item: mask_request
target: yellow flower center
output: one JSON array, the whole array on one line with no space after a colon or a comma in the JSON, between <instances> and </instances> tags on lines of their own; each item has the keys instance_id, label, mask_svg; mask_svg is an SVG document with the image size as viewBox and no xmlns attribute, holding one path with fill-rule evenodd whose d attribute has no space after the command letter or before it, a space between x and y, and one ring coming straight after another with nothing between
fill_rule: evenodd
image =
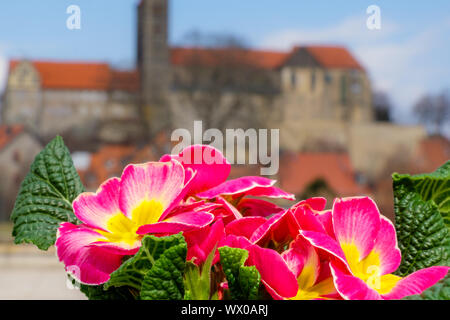
<instances>
[{"instance_id":1,"label":"yellow flower center","mask_svg":"<svg viewBox=\"0 0 450 320\"><path fill-rule=\"evenodd\" d=\"M157 223L164 210L161 202L153 200L143 200L132 212L131 219L120 212L112 216L107 223L107 231L99 230L96 231L103 235L107 239L98 239L101 241L119 243L124 243L131 246L133 245L143 237L137 234L136 233L140 226Z\"/></svg>"},{"instance_id":2,"label":"yellow flower center","mask_svg":"<svg viewBox=\"0 0 450 320\"><path fill-rule=\"evenodd\" d=\"M344 252L346 259L353 274L362 280L371 288L375 290L380 294L385 294L391 291L393 288L401 278L392 274L381 275L381 271L380 254L373 250L364 258L360 260L360 253L357 247L354 243L344 243L340 245Z\"/></svg>"}]
</instances>

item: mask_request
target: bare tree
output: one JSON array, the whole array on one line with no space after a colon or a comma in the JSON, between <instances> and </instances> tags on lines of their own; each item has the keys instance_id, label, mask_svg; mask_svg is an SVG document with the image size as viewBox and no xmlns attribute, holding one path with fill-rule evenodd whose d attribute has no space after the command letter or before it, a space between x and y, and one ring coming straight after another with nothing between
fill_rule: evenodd
<instances>
[{"instance_id":1,"label":"bare tree","mask_svg":"<svg viewBox=\"0 0 450 320\"><path fill-rule=\"evenodd\" d=\"M205 35L198 32L192 32L187 36L183 45L189 48L187 60L182 68L175 74L174 85L177 90L181 90L186 93L200 118L204 123L205 127L223 129L229 127L238 126L244 128L258 128L262 126L265 114L264 108L269 108L275 93L279 90L272 71L264 68L253 51L247 48L245 41L232 35Z\"/></svg>"},{"instance_id":2,"label":"bare tree","mask_svg":"<svg viewBox=\"0 0 450 320\"><path fill-rule=\"evenodd\" d=\"M445 90L440 93L436 95L425 95L418 100L414 106L414 112L415 114L423 124L431 126L433 132L437 134L441 134L444 125L448 124L450 120L450 99L449 90Z\"/></svg>"}]
</instances>

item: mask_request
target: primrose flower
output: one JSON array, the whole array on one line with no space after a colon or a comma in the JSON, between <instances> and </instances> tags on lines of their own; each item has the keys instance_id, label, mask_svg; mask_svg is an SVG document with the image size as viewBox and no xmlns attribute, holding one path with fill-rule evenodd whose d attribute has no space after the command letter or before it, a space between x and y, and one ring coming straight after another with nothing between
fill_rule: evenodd
<instances>
[{"instance_id":1,"label":"primrose flower","mask_svg":"<svg viewBox=\"0 0 450 320\"><path fill-rule=\"evenodd\" d=\"M328 266L328 261L321 261L316 249L305 240L300 237L291 243L289 249L283 252L280 259L278 253L270 249L263 249L255 246L250 249L252 262L257 268L265 282L268 291L274 299L309 300L341 299L335 288L330 270ZM269 273L273 273L273 270L283 270L284 275L283 279L274 279L268 276ZM290 294L288 295L277 292L276 288L280 288L279 284L274 283L274 281L282 281L284 290L289 289ZM292 288L296 288L295 294L292 294ZM286 267L290 272L286 272Z\"/></svg>"},{"instance_id":2,"label":"primrose flower","mask_svg":"<svg viewBox=\"0 0 450 320\"><path fill-rule=\"evenodd\" d=\"M275 250L268 248L262 248L257 245L253 244L243 236L229 235L221 242L221 246L226 246L248 250L249 255L244 264L248 266L255 266L261 276L261 281L266 288L268 293L275 299L282 300L290 299L295 300L332 299L341 299L334 286L333 279L327 261L320 259L319 255L314 247L301 237L290 243L289 249L280 254Z\"/></svg>"},{"instance_id":3,"label":"primrose flower","mask_svg":"<svg viewBox=\"0 0 450 320\"><path fill-rule=\"evenodd\" d=\"M159 161L166 162L175 159L181 163L185 169L188 169L197 172L186 193L187 196L196 194L216 186L224 182L227 178L231 169L231 165L221 152L215 148L207 145L193 145L185 148L177 155L172 155L168 154L161 157Z\"/></svg>"},{"instance_id":4,"label":"primrose flower","mask_svg":"<svg viewBox=\"0 0 450 320\"><path fill-rule=\"evenodd\" d=\"M401 254L397 244L395 229L389 220L381 215L375 203L367 197L353 198L336 199L333 205L331 215L334 234L312 231L300 231L301 235L315 247L324 251L334 257L330 264L335 286L337 290L343 298L353 300L398 299L411 295L419 294L439 281L447 274L449 267L439 266L419 270L405 277L402 277L392 274L398 267L401 261Z\"/></svg>"},{"instance_id":5,"label":"primrose flower","mask_svg":"<svg viewBox=\"0 0 450 320\"><path fill-rule=\"evenodd\" d=\"M185 170L181 164L175 160L167 162L152 162L136 165L128 165L124 170L121 178L112 178L103 183L96 193L82 193L73 202L74 215L82 222L79 226L64 222L58 230L56 245L57 253L60 261L64 262L67 271L72 273L76 279L85 284L100 284L109 280L110 273L119 267L123 256L135 254L139 249L143 235L150 233L164 236L203 227L211 223L215 219L213 214L195 209L202 208L204 202L192 203L177 208L180 204L195 174L190 170Z\"/></svg>"},{"instance_id":6,"label":"primrose flower","mask_svg":"<svg viewBox=\"0 0 450 320\"><path fill-rule=\"evenodd\" d=\"M326 200L323 198L311 198L306 200L301 201L290 208L274 215L268 219L260 217L247 217L231 222L226 229L228 234L233 234L239 236L243 236L250 240L251 243L257 244L263 247L271 247L284 251L283 247L297 238L301 228L308 230L321 231L325 232L325 227L319 218L326 215L317 214L325 208Z\"/></svg>"},{"instance_id":7,"label":"primrose flower","mask_svg":"<svg viewBox=\"0 0 450 320\"><path fill-rule=\"evenodd\" d=\"M252 176L243 177L226 181L230 173L231 165L219 150L207 145L193 145L184 149L177 155L164 155L159 161L168 161L172 159L176 159L186 168L193 170L196 174L192 182L186 195L209 200L215 199L219 200L222 199L228 202L238 210L234 211L226 206L229 217L239 218L243 216L267 216L282 211L282 208L263 200L243 197L250 196L257 197L280 198L294 200L295 196L280 189L274 186L276 181L262 177ZM228 222L233 219L225 219L224 223Z\"/></svg>"}]
</instances>

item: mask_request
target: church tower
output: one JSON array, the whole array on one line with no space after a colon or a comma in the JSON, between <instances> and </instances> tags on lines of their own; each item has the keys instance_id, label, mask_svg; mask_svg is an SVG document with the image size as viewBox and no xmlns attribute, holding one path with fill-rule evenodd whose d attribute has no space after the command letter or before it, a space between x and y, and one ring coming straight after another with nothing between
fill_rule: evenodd
<instances>
[{"instance_id":1,"label":"church tower","mask_svg":"<svg viewBox=\"0 0 450 320\"><path fill-rule=\"evenodd\" d=\"M152 136L164 130L170 129L170 114L167 101L169 86L170 61L168 41L168 0L142 0L138 6L137 49L137 64L140 75L141 91L141 107L148 127Z\"/></svg>"}]
</instances>

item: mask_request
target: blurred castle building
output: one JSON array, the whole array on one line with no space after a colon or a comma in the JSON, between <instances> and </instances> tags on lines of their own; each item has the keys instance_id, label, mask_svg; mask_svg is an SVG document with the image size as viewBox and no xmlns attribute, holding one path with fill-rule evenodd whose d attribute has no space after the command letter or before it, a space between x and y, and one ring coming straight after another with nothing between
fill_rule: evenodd
<instances>
[{"instance_id":1,"label":"blurred castle building","mask_svg":"<svg viewBox=\"0 0 450 320\"><path fill-rule=\"evenodd\" d=\"M2 112L2 120L7 124L23 124L45 141L50 139L59 134L76 141L125 141L139 135L143 131L139 126L139 116L137 107L138 99L138 83L136 71L123 71L113 70L108 64L92 63L77 63L18 60L12 60L10 64L10 70L4 97L4 106Z\"/></svg>"},{"instance_id":2,"label":"blurred castle building","mask_svg":"<svg viewBox=\"0 0 450 320\"><path fill-rule=\"evenodd\" d=\"M407 127L375 122L373 109L371 84L367 72L345 47L333 46L298 46L287 52L254 50L236 46L210 47L170 47L168 43L168 0L142 0L138 6L137 37L137 70L120 71L102 63L49 62L21 60L11 61L8 81L3 104L2 119L5 124L24 124L45 141L58 134L77 141L121 143L146 139L162 131L169 132L176 128L192 129L194 120L203 120L205 128L280 128L280 149L291 151L348 151L355 169L373 178L384 166L384 162L401 146L410 153L425 135L423 127Z\"/></svg>"},{"instance_id":3,"label":"blurred castle building","mask_svg":"<svg viewBox=\"0 0 450 320\"><path fill-rule=\"evenodd\" d=\"M29 168L34 158L42 148L40 142L21 125L0 125L0 171L2 174L2 182L0 185L0 221L7 220L14 205L14 201L19 187L27 172L24 168Z\"/></svg>"}]
</instances>

